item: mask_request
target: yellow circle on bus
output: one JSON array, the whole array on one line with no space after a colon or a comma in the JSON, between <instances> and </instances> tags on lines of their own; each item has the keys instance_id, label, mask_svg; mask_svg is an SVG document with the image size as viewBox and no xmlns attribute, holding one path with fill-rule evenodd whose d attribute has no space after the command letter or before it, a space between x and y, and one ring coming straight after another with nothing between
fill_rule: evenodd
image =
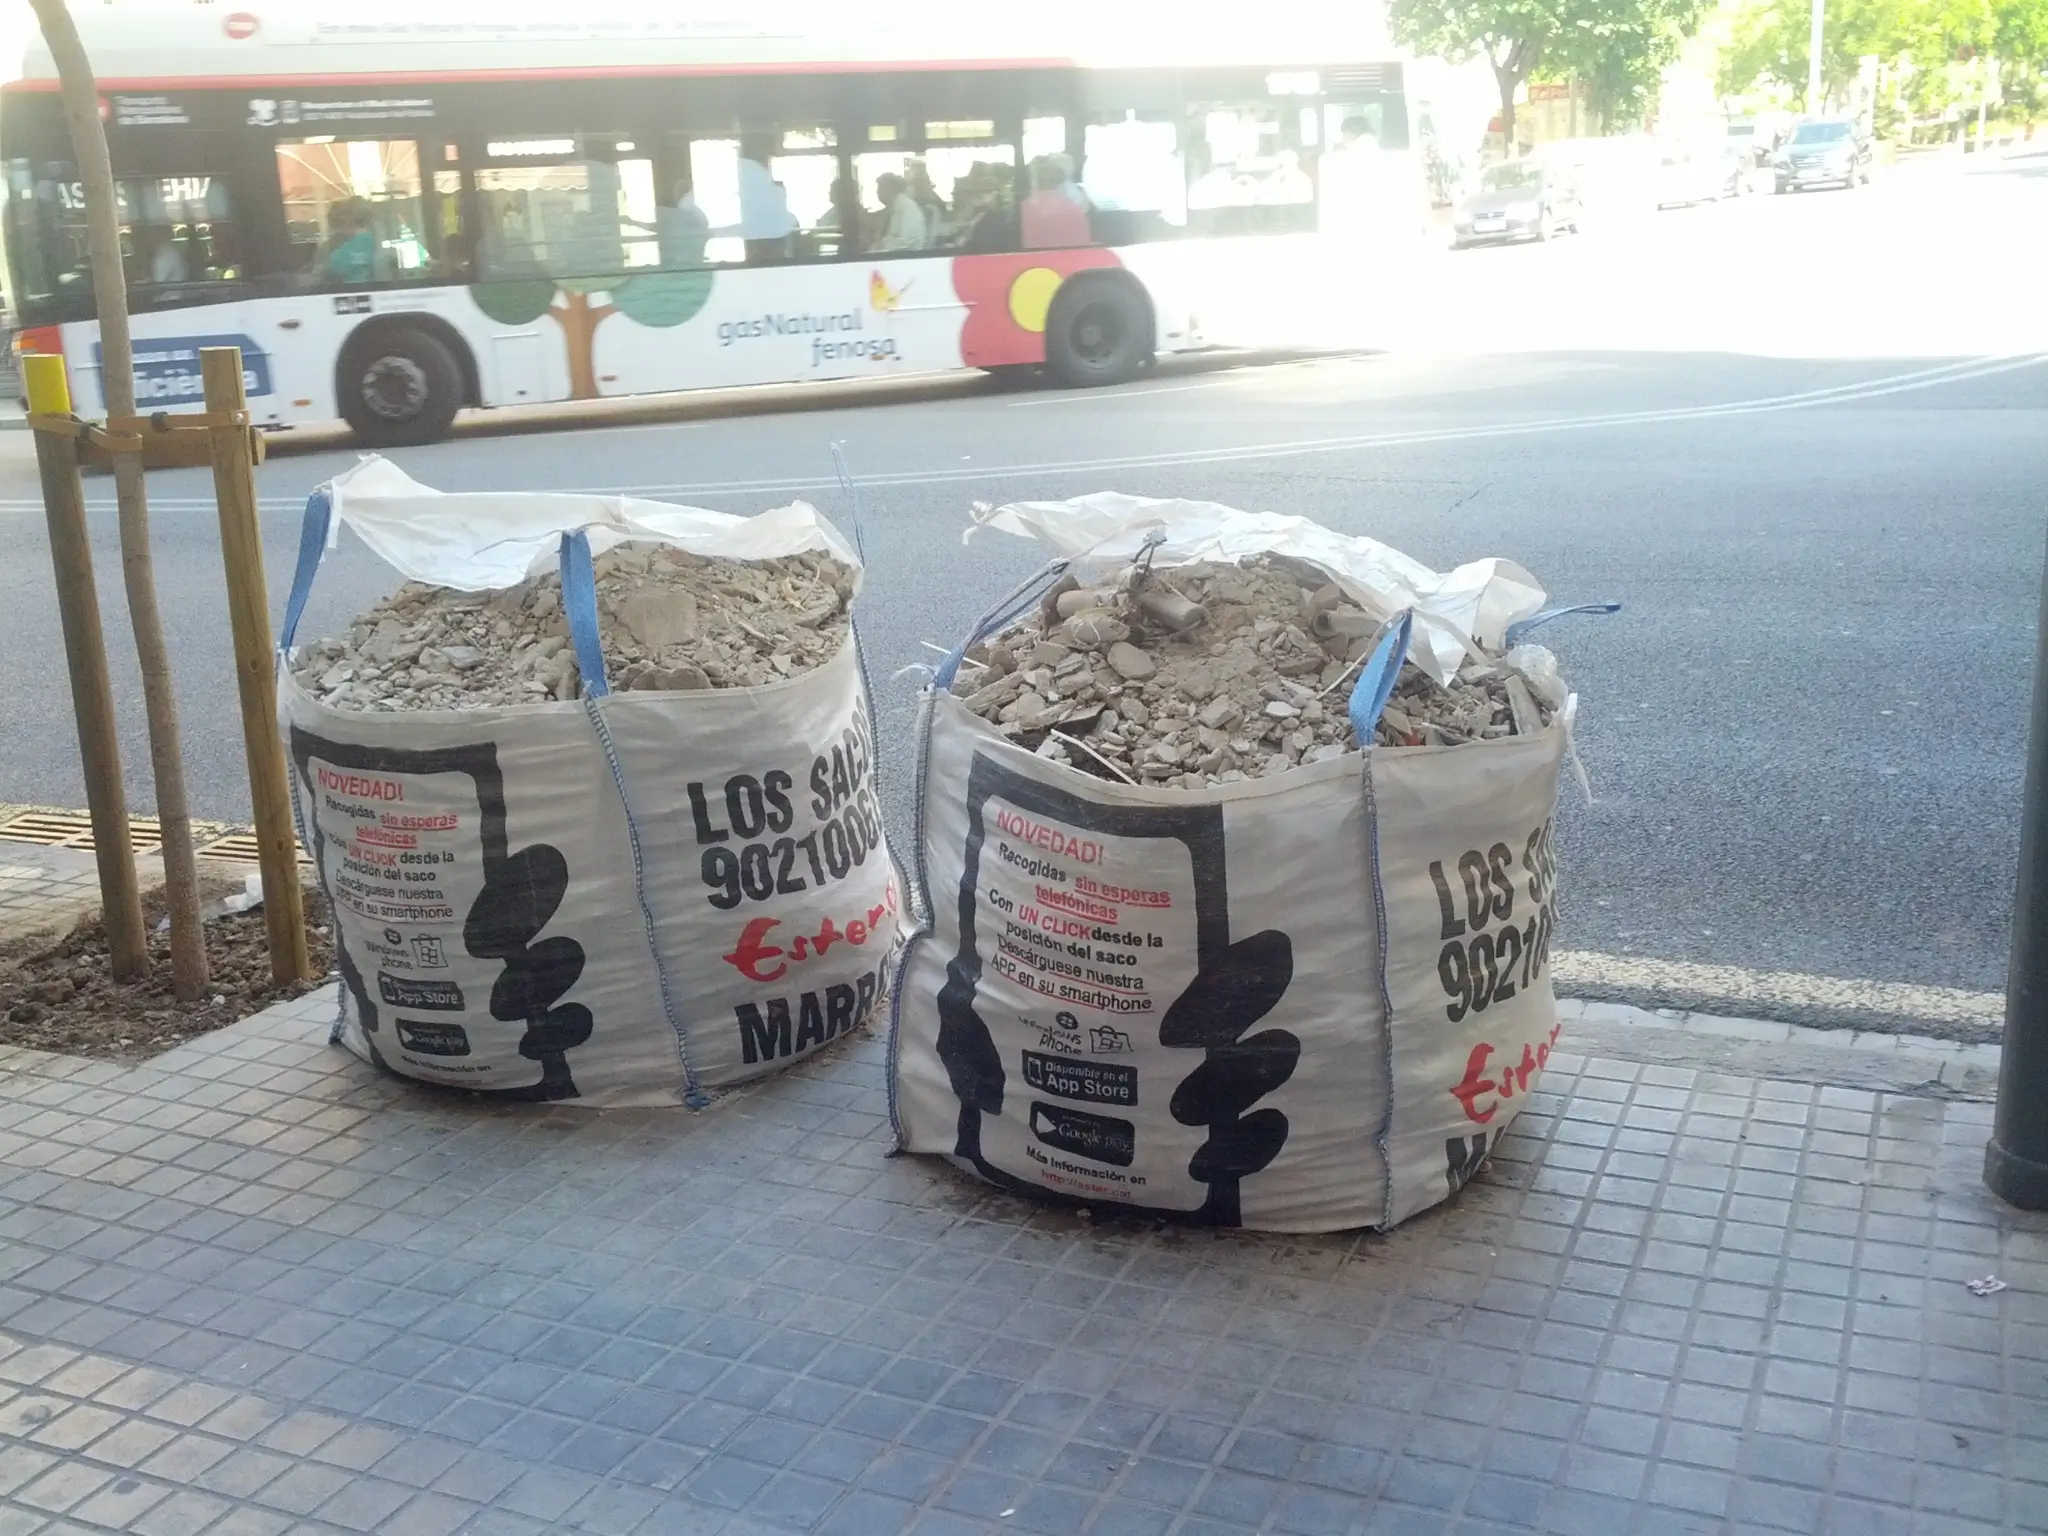
<instances>
[{"instance_id":1,"label":"yellow circle on bus","mask_svg":"<svg viewBox=\"0 0 2048 1536\"><path fill-rule=\"evenodd\" d=\"M1008 301L1011 317L1021 329L1041 334L1045 329L1050 305L1062 279L1060 274L1048 268L1034 267L1019 274L1011 285Z\"/></svg>"}]
</instances>

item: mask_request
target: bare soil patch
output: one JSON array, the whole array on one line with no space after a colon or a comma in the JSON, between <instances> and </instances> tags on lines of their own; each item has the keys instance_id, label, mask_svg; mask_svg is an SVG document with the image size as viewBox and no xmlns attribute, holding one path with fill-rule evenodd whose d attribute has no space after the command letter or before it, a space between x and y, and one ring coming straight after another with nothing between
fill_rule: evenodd
<instances>
[{"instance_id":1,"label":"bare soil patch","mask_svg":"<svg viewBox=\"0 0 2048 1536\"><path fill-rule=\"evenodd\" d=\"M144 901L152 970L143 982L126 986L113 981L108 964L108 945L104 925L96 919L65 934L9 946L13 953L0 952L0 1044L116 1061L139 1061L306 992L325 981L332 962L331 922L325 897L309 889L305 898L311 962L318 979L279 988L272 983L263 909L222 915L204 924L212 981L207 994L195 1004L181 1004L172 993L168 933L155 931L164 911L160 894ZM224 881L211 894L217 897L239 887Z\"/></svg>"}]
</instances>

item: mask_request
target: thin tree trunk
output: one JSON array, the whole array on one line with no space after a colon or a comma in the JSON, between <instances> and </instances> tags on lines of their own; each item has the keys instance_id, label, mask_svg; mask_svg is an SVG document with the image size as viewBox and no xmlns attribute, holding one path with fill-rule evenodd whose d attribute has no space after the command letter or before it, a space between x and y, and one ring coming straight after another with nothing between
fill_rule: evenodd
<instances>
[{"instance_id":1,"label":"thin tree trunk","mask_svg":"<svg viewBox=\"0 0 2048 1536\"><path fill-rule=\"evenodd\" d=\"M156 596L143 469L138 454L115 454L115 477L124 583L143 686L169 914L174 993L181 1001L192 1002L204 993L210 979L199 913L195 857L185 788L175 695ZM63 103L86 204L88 248L100 334L102 391L109 418L135 416L132 348L114 182L92 67L63 0L30 0L60 77Z\"/></svg>"},{"instance_id":2,"label":"thin tree trunk","mask_svg":"<svg viewBox=\"0 0 2048 1536\"><path fill-rule=\"evenodd\" d=\"M1496 67L1495 72L1501 100L1504 157L1508 159L1517 158L1519 153L1518 145L1515 94L1520 79L1507 70Z\"/></svg>"}]
</instances>

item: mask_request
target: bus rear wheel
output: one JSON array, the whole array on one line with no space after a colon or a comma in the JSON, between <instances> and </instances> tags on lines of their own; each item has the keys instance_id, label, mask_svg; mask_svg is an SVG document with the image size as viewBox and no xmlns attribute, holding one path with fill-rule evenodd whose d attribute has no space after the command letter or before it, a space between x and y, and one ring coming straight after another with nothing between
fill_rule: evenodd
<instances>
[{"instance_id":1,"label":"bus rear wheel","mask_svg":"<svg viewBox=\"0 0 2048 1536\"><path fill-rule=\"evenodd\" d=\"M1047 365L1055 377L1071 388L1121 383L1137 375L1151 355L1152 324L1148 306L1136 285L1126 280L1084 277L1066 282L1058 291L1048 313L1046 329Z\"/></svg>"},{"instance_id":2,"label":"bus rear wheel","mask_svg":"<svg viewBox=\"0 0 2048 1536\"><path fill-rule=\"evenodd\" d=\"M462 394L462 373L448 347L435 337L413 327L382 327L352 336L344 348L336 371L341 413L361 443L374 447L415 446L444 438L459 407Z\"/></svg>"}]
</instances>

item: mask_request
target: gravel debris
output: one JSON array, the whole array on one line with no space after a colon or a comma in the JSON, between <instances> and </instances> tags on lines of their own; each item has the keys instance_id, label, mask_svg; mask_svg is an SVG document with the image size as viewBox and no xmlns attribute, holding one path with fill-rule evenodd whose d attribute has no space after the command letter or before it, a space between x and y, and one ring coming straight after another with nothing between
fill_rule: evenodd
<instances>
[{"instance_id":1,"label":"gravel debris","mask_svg":"<svg viewBox=\"0 0 2048 1536\"><path fill-rule=\"evenodd\" d=\"M854 585L852 569L828 556L808 553L753 562L700 557L666 545L623 545L594 557L600 631L613 691L680 690L757 686L810 671L832 658L846 641ZM551 570L501 592L472 594L410 582L360 617L346 635L308 643L291 659L294 676L312 696L329 707L370 711L465 710L577 698L582 680L562 611L559 575Z\"/></svg>"},{"instance_id":2,"label":"gravel debris","mask_svg":"<svg viewBox=\"0 0 2048 1536\"><path fill-rule=\"evenodd\" d=\"M1205 563L1152 570L1143 561L1092 587L1069 577L1030 615L971 651L953 690L976 716L1036 754L1102 778L1156 787L1201 789L1263 777L1357 749L1347 709L1352 684L1382 625L1313 566L1287 557L1266 555L1235 564ZM1539 731L1563 701L1548 654L1529 646L1513 656L1471 661L1443 688L1413 664L1404 666L1375 736L1380 747L1453 745Z\"/></svg>"}]
</instances>

